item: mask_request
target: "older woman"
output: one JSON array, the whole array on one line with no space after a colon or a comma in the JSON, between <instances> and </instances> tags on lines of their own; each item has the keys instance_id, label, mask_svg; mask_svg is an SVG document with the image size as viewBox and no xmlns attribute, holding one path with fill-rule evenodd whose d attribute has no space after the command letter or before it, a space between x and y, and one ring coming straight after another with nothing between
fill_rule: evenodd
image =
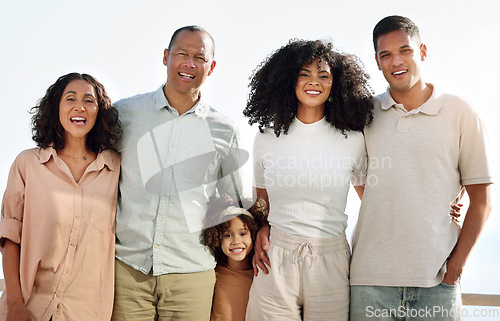
<instances>
[{"instance_id":1,"label":"older woman","mask_svg":"<svg viewBox=\"0 0 500 321\"><path fill-rule=\"evenodd\" d=\"M121 135L117 112L113 107L103 87L95 78L87 74L71 73L61 77L49 87L45 95L33 109L33 138L39 148L26 150L19 154L12 166L3 200L0 225L0 243L3 255L3 266L6 288L0 300L0 320L110 320L113 300L115 221L117 189L120 166L120 156L110 149Z\"/></svg>"}]
</instances>

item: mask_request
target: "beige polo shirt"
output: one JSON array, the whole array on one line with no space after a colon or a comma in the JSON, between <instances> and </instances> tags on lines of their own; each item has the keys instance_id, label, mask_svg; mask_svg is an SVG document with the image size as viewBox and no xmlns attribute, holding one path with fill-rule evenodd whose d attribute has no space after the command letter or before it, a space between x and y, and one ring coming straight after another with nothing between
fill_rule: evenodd
<instances>
[{"instance_id":1,"label":"beige polo shirt","mask_svg":"<svg viewBox=\"0 0 500 321\"><path fill-rule=\"evenodd\" d=\"M459 227L449 216L450 203L457 195L462 185L493 183L488 154L485 128L477 113L468 102L456 96L442 93L433 86L433 93L429 100L416 110L408 111L392 99L389 91L375 98L374 121L364 132L369 161L362 204L353 240L353 255L351 265L351 285L407 286L430 287L440 283L444 275L446 262L458 239Z\"/></svg>"},{"instance_id":2,"label":"beige polo shirt","mask_svg":"<svg viewBox=\"0 0 500 321\"><path fill-rule=\"evenodd\" d=\"M78 184L74 179L67 165L59 158L53 148L24 150L16 159L11 168L2 205L0 225L0 239L6 238L20 245L20 280L23 299L34 320L47 320L52 316L57 320L110 320L113 305L114 283L115 220L117 191L120 168L120 159L117 153L104 150L88 167ZM5 320L7 291L4 291L0 301L0 320Z\"/></svg>"}]
</instances>

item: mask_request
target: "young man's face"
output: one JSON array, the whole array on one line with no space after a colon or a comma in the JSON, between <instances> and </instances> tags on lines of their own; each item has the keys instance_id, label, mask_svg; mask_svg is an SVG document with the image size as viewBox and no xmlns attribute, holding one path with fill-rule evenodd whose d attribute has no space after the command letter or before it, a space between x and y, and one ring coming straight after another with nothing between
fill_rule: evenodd
<instances>
[{"instance_id":1,"label":"young man's face","mask_svg":"<svg viewBox=\"0 0 500 321\"><path fill-rule=\"evenodd\" d=\"M385 78L389 84L392 91L404 92L411 89L417 84L422 84L422 80L420 67L420 62L425 60L427 50L425 45L418 43L416 39L410 37L406 31L398 30L379 36L377 40L377 46L376 59L378 67L383 73Z\"/></svg>"},{"instance_id":2,"label":"young man's face","mask_svg":"<svg viewBox=\"0 0 500 321\"><path fill-rule=\"evenodd\" d=\"M205 81L207 76L211 74L215 66L215 62L213 58L213 44L209 36L205 33L198 31L183 30L177 35L171 47L171 50L165 49L163 62L167 67L167 84L178 93L183 94L197 94L201 86Z\"/></svg>"}]
</instances>

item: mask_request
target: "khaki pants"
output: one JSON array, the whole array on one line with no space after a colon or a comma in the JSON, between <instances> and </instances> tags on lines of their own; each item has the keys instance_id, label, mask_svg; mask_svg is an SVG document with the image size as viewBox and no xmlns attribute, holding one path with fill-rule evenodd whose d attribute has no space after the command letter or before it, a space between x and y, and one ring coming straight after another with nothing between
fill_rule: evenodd
<instances>
[{"instance_id":1,"label":"khaki pants","mask_svg":"<svg viewBox=\"0 0 500 321\"><path fill-rule=\"evenodd\" d=\"M146 275L118 260L115 260L115 299L112 320L117 321L151 321L155 320L162 321L208 321L210 316L215 278L214 269L205 272L182 274L169 274L157 276Z\"/></svg>"},{"instance_id":2,"label":"khaki pants","mask_svg":"<svg viewBox=\"0 0 500 321\"><path fill-rule=\"evenodd\" d=\"M349 272L350 250L344 234L329 239L310 239L287 234L272 228L270 236L270 248L268 253L271 264L270 273L266 275L261 270L252 283L246 316L246 321L294 321L303 320L310 321L343 320L347 321L349 316Z\"/></svg>"}]
</instances>

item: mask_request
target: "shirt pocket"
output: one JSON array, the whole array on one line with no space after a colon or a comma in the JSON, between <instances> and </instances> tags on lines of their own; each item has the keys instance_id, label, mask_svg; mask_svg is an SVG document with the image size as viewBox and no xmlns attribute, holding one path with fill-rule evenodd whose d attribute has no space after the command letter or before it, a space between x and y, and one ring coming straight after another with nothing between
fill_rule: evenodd
<instances>
[{"instance_id":1,"label":"shirt pocket","mask_svg":"<svg viewBox=\"0 0 500 321\"><path fill-rule=\"evenodd\" d=\"M90 222L92 226L93 226L102 233L111 232L115 218L117 201L116 198L111 197L97 194L94 194L92 198L92 207L90 217Z\"/></svg>"}]
</instances>

